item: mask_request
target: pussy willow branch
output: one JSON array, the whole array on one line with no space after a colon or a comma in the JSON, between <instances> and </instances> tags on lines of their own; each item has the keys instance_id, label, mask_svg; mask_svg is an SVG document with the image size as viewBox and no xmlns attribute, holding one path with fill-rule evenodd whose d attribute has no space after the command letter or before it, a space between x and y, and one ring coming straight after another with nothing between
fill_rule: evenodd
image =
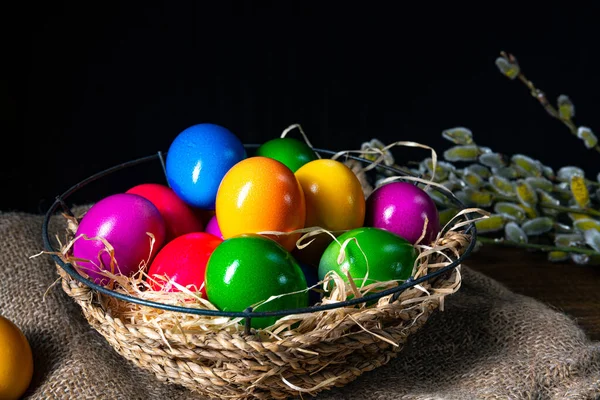
<instances>
[{"instance_id":1,"label":"pussy willow branch","mask_svg":"<svg viewBox=\"0 0 600 400\"><path fill-rule=\"evenodd\" d=\"M596 210L592 208L581 209L544 203L539 203L538 206L542 208L555 210L567 213L580 214L588 215L589 216L600 217L600 211ZM514 202L512 203L518 204L515 200L515 198L510 197L497 194L492 194L493 199L496 200Z\"/></svg>"},{"instance_id":2,"label":"pussy willow branch","mask_svg":"<svg viewBox=\"0 0 600 400\"><path fill-rule=\"evenodd\" d=\"M582 214L594 217L600 217L600 211L593 208L585 208L583 209L545 203L538 203L537 206L544 209L552 209L558 211L567 213ZM518 200L514 197L507 196L497 193L489 192L494 202L499 201L504 201L511 202L515 204L519 204ZM464 180L462 174L457 172L458 177Z\"/></svg>"},{"instance_id":3,"label":"pussy willow branch","mask_svg":"<svg viewBox=\"0 0 600 400\"><path fill-rule=\"evenodd\" d=\"M591 256L600 256L600 253L594 250L585 248L575 247L565 247L549 245L529 243L520 243L512 241L507 240L502 238L498 239L491 238L487 237L479 236L478 235L477 240L485 244L490 244L509 247L527 248L530 249L540 250L544 252L558 251L568 253L574 253L583 254Z\"/></svg>"},{"instance_id":4,"label":"pussy willow branch","mask_svg":"<svg viewBox=\"0 0 600 400\"><path fill-rule=\"evenodd\" d=\"M519 72L517 76L520 81L525 84L530 91L532 97L536 98L548 113L551 116L559 120L565 124L573 135L577 136L577 126L573 123L571 119L562 119L558 111L548 100L544 92L537 88L535 86L523 73L519 67ZM511 62L516 63L516 58L511 54L501 51L502 56ZM597 145L593 148L600 153L600 145Z\"/></svg>"}]
</instances>

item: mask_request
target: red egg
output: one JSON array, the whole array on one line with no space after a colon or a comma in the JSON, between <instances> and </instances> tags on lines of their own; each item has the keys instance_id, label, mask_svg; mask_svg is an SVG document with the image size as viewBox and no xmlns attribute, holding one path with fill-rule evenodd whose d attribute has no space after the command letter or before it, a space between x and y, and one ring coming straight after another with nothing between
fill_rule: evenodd
<instances>
[{"instance_id":1,"label":"red egg","mask_svg":"<svg viewBox=\"0 0 600 400\"><path fill-rule=\"evenodd\" d=\"M176 194L172 189L165 185L153 183L147 183L134 186L125 193L136 194L145 198L155 205L159 211L165 222L166 230L166 243L180 236L192 232L200 232L204 230L204 225L197 212L180 198Z\"/></svg>"},{"instance_id":2,"label":"red egg","mask_svg":"<svg viewBox=\"0 0 600 400\"><path fill-rule=\"evenodd\" d=\"M206 292L204 283L206 266L209 258L214 250L223 240L211 234L203 232L193 232L177 237L163 247L158 253L149 268L147 280L153 290L157 291L162 290L173 292L180 290L172 283L174 282L195 292L199 290L206 299Z\"/></svg>"}]
</instances>

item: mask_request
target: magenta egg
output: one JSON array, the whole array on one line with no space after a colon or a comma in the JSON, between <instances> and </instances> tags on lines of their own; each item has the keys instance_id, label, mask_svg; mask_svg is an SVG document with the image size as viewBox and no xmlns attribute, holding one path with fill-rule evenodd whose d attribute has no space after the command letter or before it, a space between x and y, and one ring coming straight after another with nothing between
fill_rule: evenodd
<instances>
[{"instance_id":1,"label":"magenta egg","mask_svg":"<svg viewBox=\"0 0 600 400\"><path fill-rule=\"evenodd\" d=\"M222 234L216 218L216 215L213 215L209 220L207 223L205 230L206 233L209 233L219 238L223 239L223 235Z\"/></svg>"},{"instance_id":2,"label":"magenta egg","mask_svg":"<svg viewBox=\"0 0 600 400\"><path fill-rule=\"evenodd\" d=\"M128 276L138 272L144 261L148 266L153 258L164 243L166 230L164 221L158 209L148 200L143 197L133 194L121 193L106 197L94 204L83 217L80 222L76 234L77 239L73 246L73 256L87 261L77 261L78 268L88 275L91 280L99 284L107 284L109 279L99 271L106 270ZM104 240L114 249L114 258L113 269L111 265L111 257ZM148 233L154 236L154 244Z\"/></svg>"},{"instance_id":3,"label":"magenta egg","mask_svg":"<svg viewBox=\"0 0 600 400\"><path fill-rule=\"evenodd\" d=\"M371 193L366 202L366 208L365 225L387 230L394 233L410 242L414 245L422 234L426 219L427 223L426 233L420 244L430 244L440 231L439 214L435 204L429 195L422 189L411 183L397 181L389 183L379 187Z\"/></svg>"}]
</instances>

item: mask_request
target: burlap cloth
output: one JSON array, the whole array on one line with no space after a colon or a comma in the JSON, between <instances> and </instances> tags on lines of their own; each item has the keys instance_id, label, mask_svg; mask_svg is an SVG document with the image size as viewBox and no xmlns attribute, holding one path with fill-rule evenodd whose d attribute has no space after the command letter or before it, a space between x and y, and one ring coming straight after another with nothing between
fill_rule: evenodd
<instances>
[{"instance_id":1,"label":"burlap cloth","mask_svg":"<svg viewBox=\"0 0 600 400\"><path fill-rule=\"evenodd\" d=\"M386 365L363 375L349 385L319 394L318 399L590 399L600 398L600 344L589 341L572 319L531 298L515 294L490 278L463 266L464 282L459 292L447 299L445 311L435 313L420 332L413 337L397 358ZM182 388L161 383L150 374L138 369L115 352L102 337L89 327L77 305L58 286L50 287L57 277L54 263L48 255L29 258L42 250L41 232L42 216L18 213L0 213L0 313L12 320L21 327L33 347L35 374L26 398L35 399L81 399L94 398L117 399L199 399L196 395Z\"/></svg>"}]
</instances>

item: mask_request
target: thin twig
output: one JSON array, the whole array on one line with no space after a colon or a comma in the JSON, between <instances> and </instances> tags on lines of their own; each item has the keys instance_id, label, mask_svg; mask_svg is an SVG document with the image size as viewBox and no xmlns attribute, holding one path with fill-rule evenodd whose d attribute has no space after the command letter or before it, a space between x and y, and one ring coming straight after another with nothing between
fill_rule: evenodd
<instances>
[{"instance_id":1,"label":"thin twig","mask_svg":"<svg viewBox=\"0 0 600 400\"><path fill-rule=\"evenodd\" d=\"M535 86L523 73L519 66L519 71L517 77L530 91L531 96L537 99L550 116L559 120L566 126L573 135L577 137L577 133L578 129L571 119L565 119L561 117L559 112L548 100L544 92ZM501 56L505 58L509 62L513 64L518 65L516 58L512 54L508 54L504 51L501 51ZM597 145L592 148L600 153L600 145Z\"/></svg>"}]
</instances>

